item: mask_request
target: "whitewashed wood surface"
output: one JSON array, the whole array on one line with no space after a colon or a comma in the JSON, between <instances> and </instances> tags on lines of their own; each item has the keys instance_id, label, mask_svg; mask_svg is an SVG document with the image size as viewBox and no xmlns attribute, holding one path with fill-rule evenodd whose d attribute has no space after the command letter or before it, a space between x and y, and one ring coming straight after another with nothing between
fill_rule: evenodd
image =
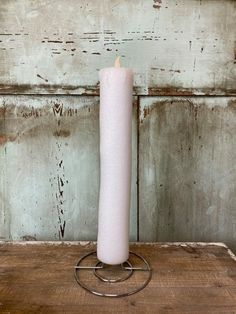
<instances>
[{"instance_id":1,"label":"whitewashed wood surface","mask_svg":"<svg viewBox=\"0 0 236 314\"><path fill-rule=\"evenodd\" d=\"M236 113L235 104L236 86L236 0L231 0L77 0L1 0L0 5L0 94L6 94L0 97L0 240L96 240L99 170L98 97L99 93L98 70L112 65L116 56L120 54L122 65L133 68L135 75L133 126L133 166L131 224L131 240L156 241L223 241L236 251L236 208L235 137Z\"/></svg>"},{"instance_id":2,"label":"whitewashed wood surface","mask_svg":"<svg viewBox=\"0 0 236 314\"><path fill-rule=\"evenodd\" d=\"M41 96L0 96L0 103L0 191L0 238L18 240L34 238L38 240L60 239L65 240L95 240L97 233L97 221L99 182L99 136L98 113L98 97L68 96L53 97ZM131 240L137 240L137 217L136 158L137 154L136 103L134 103L133 118L133 141L131 214Z\"/></svg>"},{"instance_id":3,"label":"whitewashed wood surface","mask_svg":"<svg viewBox=\"0 0 236 314\"><path fill-rule=\"evenodd\" d=\"M100 1L84 0L40 0L36 1L24 0L2 0L0 6L0 93L47 93L98 94L98 72L100 68L112 65L116 56L120 54L122 65L133 68L135 73L135 94L163 95L170 94L230 94L235 93L235 82L236 72L235 67L236 13L234 0L131 0L104 0Z\"/></svg>"},{"instance_id":4,"label":"whitewashed wood surface","mask_svg":"<svg viewBox=\"0 0 236 314\"><path fill-rule=\"evenodd\" d=\"M236 98L208 97L193 97L189 98L177 97L142 97L140 106L139 151L139 196L140 206L139 229L141 241L224 241L231 247L236 249L236 169L235 165L236 155Z\"/></svg>"}]
</instances>

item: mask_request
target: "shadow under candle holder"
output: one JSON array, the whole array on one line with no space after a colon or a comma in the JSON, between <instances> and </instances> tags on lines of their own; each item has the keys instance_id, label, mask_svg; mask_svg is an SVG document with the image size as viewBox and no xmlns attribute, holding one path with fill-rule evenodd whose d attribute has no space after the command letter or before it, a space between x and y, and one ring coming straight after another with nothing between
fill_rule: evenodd
<instances>
[{"instance_id":1,"label":"shadow under candle holder","mask_svg":"<svg viewBox=\"0 0 236 314\"><path fill-rule=\"evenodd\" d=\"M140 291L146 287L150 281L152 276L152 270L150 267L148 261L138 254L133 252L129 252L129 259L123 263L118 265L108 265L103 263L97 259L97 252L93 251L85 255L80 259L75 267L75 278L78 284L83 288L93 294L104 297L113 297L113 298L129 296Z\"/></svg>"}]
</instances>

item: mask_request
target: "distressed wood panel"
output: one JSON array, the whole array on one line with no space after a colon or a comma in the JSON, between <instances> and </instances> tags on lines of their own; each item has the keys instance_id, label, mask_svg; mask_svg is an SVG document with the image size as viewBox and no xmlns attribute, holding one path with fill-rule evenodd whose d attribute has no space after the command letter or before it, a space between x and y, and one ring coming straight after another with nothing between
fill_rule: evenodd
<instances>
[{"instance_id":1,"label":"distressed wood panel","mask_svg":"<svg viewBox=\"0 0 236 314\"><path fill-rule=\"evenodd\" d=\"M99 138L98 105L99 99L95 97L71 96L50 97L42 96L0 96L0 209L0 238L15 240L30 239L57 240L96 239L97 231L97 212L99 185ZM137 151L137 115L135 98L133 114L133 145L132 149L133 155L131 213L131 240L135 240L137 232L137 204L136 181L137 165L136 161Z\"/></svg>"},{"instance_id":2,"label":"distressed wood panel","mask_svg":"<svg viewBox=\"0 0 236 314\"><path fill-rule=\"evenodd\" d=\"M139 188L140 212L139 222L140 226L140 240L147 241L223 241L236 251L236 169L235 165L236 155L236 99L219 97L194 97L190 98L174 97L170 98L162 97L142 97L141 102L140 114L139 173L140 184Z\"/></svg>"},{"instance_id":3,"label":"distressed wood panel","mask_svg":"<svg viewBox=\"0 0 236 314\"><path fill-rule=\"evenodd\" d=\"M59 0L55 1L45 0L34 1L28 0L5 0L0 2L0 93L27 93L98 94L98 70L113 63L116 55L120 55L123 64L134 69L135 75L135 94L165 95L196 94L230 94L235 93L235 36L236 20L235 0L183 0L179 1L169 0L110 0L95 1L89 0Z\"/></svg>"},{"instance_id":4,"label":"distressed wood panel","mask_svg":"<svg viewBox=\"0 0 236 314\"><path fill-rule=\"evenodd\" d=\"M1 298L0 309L1 313L15 313L19 314L32 313L81 313L122 314L127 313L131 314L162 313L187 314L191 313L224 314L231 314L236 312L236 257L221 243L202 243L156 244L158 243L148 244L141 243L131 244L131 250L146 257L152 268L152 279L145 289L138 293L125 298L102 298L91 294L80 287L73 277L73 267L80 257L97 248L94 243L85 243L65 242L61 243L32 242L30 243L0 243L0 269L1 277L0 286ZM144 273L138 277L136 272L126 281L126 287L134 287L145 277ZM93 280L90 271L84 275L86 279L81 275L89 286L93 281L95 288L98 283L101 289L101 283Z\"/></svg>"}]
</instances>

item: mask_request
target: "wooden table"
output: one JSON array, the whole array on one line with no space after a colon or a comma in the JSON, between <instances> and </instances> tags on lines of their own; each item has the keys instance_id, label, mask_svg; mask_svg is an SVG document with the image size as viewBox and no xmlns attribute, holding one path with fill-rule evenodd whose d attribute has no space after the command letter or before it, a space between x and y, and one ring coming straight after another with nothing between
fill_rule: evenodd
<instances>
[{"instance_id":1,"label":"wooden table","mask_svg":"<svg viewBox=\"0 0 236 314\"><path fill-rule=\"evenodd\" d=\"M152 280L145 289L138 293L127 297L115 299L98 297L87 292L78 285L74 278L73 267L81 256L95 249L95 244L91 242L34 242L12 243L0 242L0 313L130 313L236 313L236 258L233 254L223 243L168 243L164 244L154 243L147 244L139 243L131 244L130 248L135 252L144 256L152 266L153 272Z\"/></svg>"}]
</instances>

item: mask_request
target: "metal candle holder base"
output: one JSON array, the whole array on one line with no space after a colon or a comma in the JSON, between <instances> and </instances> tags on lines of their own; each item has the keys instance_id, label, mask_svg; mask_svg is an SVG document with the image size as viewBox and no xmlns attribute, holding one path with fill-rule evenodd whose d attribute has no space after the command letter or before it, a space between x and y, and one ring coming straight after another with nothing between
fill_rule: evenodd
<instances>
[{"instance_id":1,"label":"metal candle holder base","mask_svg":"<svg viewBox=\"0 0 236 314\"><path fill-rule=\"evenodd\" d=\"M106 265L97 259L97 252L94 251L87 254L80 259L75 267L75 279L80 286L86 290L98 296L109 297L124 297L138 292L145 288L151 279L152 271L147 261L141 256L133 252L129 252L129 259L125 262L119 265Z\"/></svg>"}]
</instances>

